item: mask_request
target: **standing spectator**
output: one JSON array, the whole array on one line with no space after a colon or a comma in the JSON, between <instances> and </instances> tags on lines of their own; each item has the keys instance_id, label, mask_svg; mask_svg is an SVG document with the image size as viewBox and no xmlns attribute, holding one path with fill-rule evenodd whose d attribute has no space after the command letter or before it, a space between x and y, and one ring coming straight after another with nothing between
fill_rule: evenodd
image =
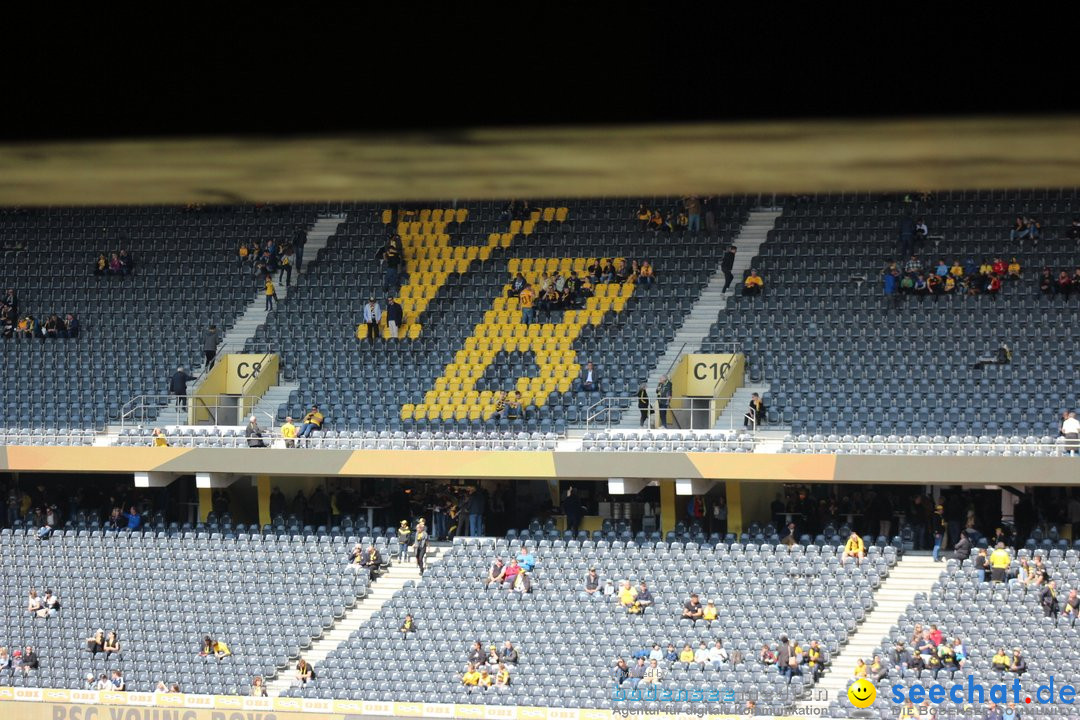
<instances>
[{"instance_id":1,"label":"standing spectator","mask_svg":"<svg viewBox=\"0 0 1080 720\"><path fill-rule=\"evenodd\" d=\"M1060 612L1060 604L1057 589L1056 581L1050 580L1040 593L1039 600L1045 617L1051 617L1056 618Z\"/></svg>"},{"instance_id":2,"label":"standing spectator","mask_svg":"<svg viewBox=\"0 0 1080 720\"><path fill-rule=\"evenodd\" d=\"M944 517L944 505L937 504L930 521L931 530L933 534L934 540L932 555L934 562L941 562L940 551L945 540L946 525Z\"/></svg>"},{"instance_id":3,"label":"standing spectator","mask_svg":"<svg viewBox=\"0 0 1080 720\"><path fill-rule=\"evenodd\" d=\"M271 311L277 298L276 291L273 281L269 274L267 274L264 280L265 298L265 309L267 312Z\"/></svg>"},{"instance_id":4,"label":"standing spectator","mask_svg":"<svg viewBox=\"0 0 1080 720\"><path fill-rule=\"evenodd\" d=\"M319 410L318 405L313 404L309 412L305 415L299 432L297 437L302 438L310 438L312 433L316 430L321 430L324 419L323 415Z\"/></svg>"},{"instance_id":5,"label":"standing spectator","mask_svg":"<svg viewBox=\"0 0 1080 720\"><path fill-rule=\"evenodd\" d=\"M208 371L214 366L217 347L220 341L220 334L215 324L211 324L204 335L203 347L205 358L205 364L204 371Z\"/></svg>"},{"instance_id":6,"label":"standing spectator","mask_svg":"<svg viewBox=\"0 0 1080 720\"><path fill-rule=\"evenodd\" d=\"M991 573L991 582L1000 583L1005 581L1006 575L1011 563L1011 558L1003 543L999 542L990 556L989 561Z\"/></svg>"},{"instance_id":7,"label":"standing spectator","mask_svg":"<svg viewBox=\"0 0 1080 720\"><path fill-rule=\"evenodd\" d=\"M285 423L281 426L280 431L282 437L286 448L295 448L296 444L297 430L296 426L293 424L293 420L291 416L286 418Z\"/></svg>"},{"instance_id":8,"label":"standing spectator","mask_svg":"<svg viewBox=\"0 0 1080 720\"><path fill-rule=\"evenodd\" d=\"M485 514L487 510L487 491L482 487L478 487L471 493L468 504L469 512L470 530L469 534L473 537L480 537L484 535L485 529Z\"/></svg>"},{"instance_id":9,"label":"standing spectator","mask_svg":"<svg viewBox=\"0 0 1080 720\"><path fill-rule=\"evenodd\" d=\"M566 518L566 528L576 535L580 528L581 522L584 514L584 510L580 498L577 496L575 487L569 487L562 504L562 508Z\"/></svg>"},{"instance_id":10,"label":"standing spectator","mask_svg":"<svg viewBox=\"0 0 1080 720\"><path fill-rule=\"evenodd\" d=\"M687 227L690 232L700 232L701 228L701 212L702 206L701 199L696 196L687 196L683 202L687 217Z\"/></svg>"},{"instance_id":11,"label":"standing spectator","mask_svg":"<svg viewBox=\"0 0 1080 720\"><path fill-rule=\"evenodd\" d=\"M593 364L590 360L585 367L583 374L583 380L581 390L588 392L600 392L600 377Z\"/></svg>"},{"instance_id":12,"label":"standing spectator","mask_svg":"<svg viewBox=\"0 0 1080 720\"><path fill-rule=\"evenodd\" d=\"M412 532L407 519L401 521L396 532L399 545L398 561L403 564L407 558Z\"/></svg>"},{"instance_id":13,"label":"standing spectator","mask_svg":"<svg viewBox=\"0 0 1080 720\"><path fill-rule=\"evenodd\" d=\"M303 252L307 239L307 232L302 228L298 228L294 233L292 245L294 252L296 269L298 273L302 270Z\"/></svg>"},{"instance_id":14,"label":"standing spectator","mask_svg":"<svg viewBox=\"0 0 1080 720\"><path fill-rule=\"evenodd\" d=\"M747 412L744 415L744 427L755 430L765 421L765 407L763 402L758 393L754 392L752 395Z\"/></svg>"},{"instance_id":15,"label":"standing spectator","mask_svg":"<svg viewBox=\"0 0 1080 720\"><path fill-rule=\"evenodd\" d=\"M169 393L176 396L179 408L186 413L188 405L187 392L186 384L193 381L197 378L188 374L183 366L179 366L176 371L172 376L169 383Z\"/></svg>"},{"instance_id":16,"label":"standing spectator","mask_svg":"<svg viewBox=\"0 0 1080 720\"><path fill-rule=\"evenodd\" d=\"M521 310L522 323L528 325L532 323L534 318L534 306L536 299L536 295L531 286L527 285L521 290L518 296L519 305Z\"/></svg>"},{"instance_id":17,"label":"standing spectator","mask_svg":"<svg viewBox=\"0 0 1080 720\"><path fill-rule=\"evenodd\" d=\"M898 246L900 257L905 257L910 255L914 248L916 229L915 223L909 215L905 215L901 220L899 230L899 246Z\"/></svg>"},{"instance_id":18,"label":"standing spectator","mask_svg":"<svg viewBox=\"0 0 1080 720\"><path fill-rule=\"evenodd\" d=\"M291 278L294 259L292 247L288 245L284 250L280 259L278 282L281 283L283 279L286 287L291 286Z\"/></svg>"},{"instance_id":19,"label":"standing spectator","mask_svg":"<svg viewBox=\"0 0 1080 720\"><path fill-rule=\"evenodd\" d=\"M705 225L708 232L714 232L716 228L716 218L718 211L718 198L715 196L708 196L703 199L703 207L705 211Z\"/></svg>"},{"instance_id":20,"label":"standing spectator","mask_svg":"<svg viewBox=\"0 0 1080 720\"><path fill-rule=\"evenodd\" d=\"M1060 432L1061 436L1065 439L1065 454L1075 456L1080 454L1080 424L1075 411L1070 411L1066 415L1061 425Z\"/></svg>"},{"instance_id":21,"label":"standing spectator","mask_svg":"<svg viewBox=\"0 0 1080 720\"><path fill-rule=\"evenodd\" d=\"M396 301L392 295L387 300L386 319L387 317L387 327L390 339L399 339L399 330L403 324L403 310L401 304Z\"/></svg>"},{"instance_id":22,"label":"standing spectator","mask_svg":"<svg viewBox=\"0 0 1080 720\"><path fill-rule=\"evenodd\" d=\"M725 280L722 292L726 293L733 281L733 267L737 249L735 245L731 245L724 254L721 261L721 270L724 276Z\"/></svg>"},{"instance_id":23,"label":"standing spectator","mask_svg":"<svg viewBox=\"0 0 1080 720\"><path fill-rule=\"evenodd\" d=\"M364 308L364 322L367 328L367 334L369 343L373 348L380 331L380 323L382 316L382 311L374 296L370 296L368 304Z\"/></svg>"},{"instance_id":24,"label":"standing spectator","mask_svg":"<svg viewBox=\"0 0 1080 720\"><path fill-rule=\"evenodd\" d=\"M403 258L400 237L394 235L389 238L385 246L379 250L376 256L384 266L384 290L389 293L396 293L399 287L400 281L399 269Z\"/></svg>"},{"instance_id":25,"label":"standing spectator","mask_svg":"<svg viewBox=\"0 0 1080 720\"><path fill-rule=\"evenodd\" d=\"M253 448L268 447L263 439L263 433L257 422L256 415L251 415L248 423L245 429L245 435L247 439L248 448Z\"/></svg>"},{"instance_id":26,"label":"standing spectator","mask_svg":"<svg viewBox=\"0 0 1080 720\"><path fill-rule=\"evenodd\" d=\"M659 419L661 427L665 429L669 428L667 418L668 410L672 396L672 384L666 374L660 377L658 385L656 389L656 396L658 404Z\"/></svg>"},{"instance_id":27,"label":"standing spectator","mask_svg":"<svg viewBox=\"0 0 1080 720\"><path fill-rule=\"evenodd\" d=\"M640 423L640 427L645 427L649 424L650 404L646 383L642 383L639 387L637 394L638 408L641 414Z\"/></svg>"},{"instance_id":28,"label":"standing spectator","mask_svg":"<svg viewBox=\"0 0 1080 720\"><path fill-rule=\"evenodd\" d=\"M425 569L425 559L429 541L429 537L424 520L422 518L417 524L414 541L414 550L417 564L420 575L423 576Z\"/></svg>"}]
</instances>

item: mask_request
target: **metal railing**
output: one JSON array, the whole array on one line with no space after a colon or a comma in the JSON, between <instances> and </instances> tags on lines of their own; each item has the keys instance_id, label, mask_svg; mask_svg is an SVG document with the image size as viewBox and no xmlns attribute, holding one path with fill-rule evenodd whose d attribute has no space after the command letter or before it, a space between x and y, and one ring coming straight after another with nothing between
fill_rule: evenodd
<instances>
[{"instance_id":1,"label":"metal railing","mask_svg":"<svg viewBox=\"0 0 1080 720\"><path fill-rule=\"evenodd\" d=\"M222 425L233 426L245 424L247 419L252 413L260 398L252 396L235 396L227 402L219 400L215 402L199 396L180 396L169 394L145 394L136 396L127 402L121 409L119 421L122 428L131 425L144 425L158 423L161 413L171 410L177 410L181 416L181 423L170 422L169 425ZM209 422L196 422L194 416L199 409L205 410L209 416ZM226 422L229 418L234 416L236 421Z\"/></svg>"},{"instance_id":2,"label":"metal railing","mask_svg":"<svg viewBox=\"0 0 1080 720\"><path fill-rule=\"evenodd\" d=\"M714 425L712 421L716 404L722 401L733 402L735 395L719 397L673 397L665 411L669 429L686 430L733 430L747 427L743 422L745 411L728 413L727 425ZM591 431L612 429L620 423L625 413L630 412L640 413L637 397L605 397L586 408L585 429ZM659 402L651 396L649 402L647 425L654 428L658 425L663 425L659 415L660 411ZM767 418L764 426L787 429L779 424L767 425ZM724 411L715 415L717 421L727 410L726 405Z\"/></svg>"}]
</instances>

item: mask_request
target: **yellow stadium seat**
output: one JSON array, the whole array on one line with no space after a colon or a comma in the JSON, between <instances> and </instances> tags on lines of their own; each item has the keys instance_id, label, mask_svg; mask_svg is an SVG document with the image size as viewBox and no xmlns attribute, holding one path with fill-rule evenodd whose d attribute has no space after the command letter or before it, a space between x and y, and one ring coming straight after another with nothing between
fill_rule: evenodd
<instances>
[{"instance_id":1,"label":"yellow stadium seat","mask_svg":"<svg viewBox=\"0 0 1080 720\"><path fill-rule=\"evenodd\" d=\"M530 212L530 221L534 223L534 224L540 220L542 216L542 211L539 209L535 209Z\"/></svg>"},{"instance_id":2,"label":"yellow stadium seat","mask_svg":"<svg viewBox=\"0 0 1080 720\"><path fill-rule=\"evenodd\" d=\"M421 419L426 417L428 408L423 404L419 404L414 407L414 419Z\"/></svg>"},{"instance_id":3,"label":"yellow stadium seat","mask_svg":"<svg viewBox=\"0 0 1080 720\"><path fill-rule=\"evenodd\" d=\"M555 218L557 222L563 222L567 219L568 215L568 208L564 207L559 207L561 208L557 208Z\"/></svg>"},{"instance_id":4,"label":"yellow stadium seat","mask_svg":"<svg viewBox=\"0 0 1080 720\"><path fill-rule=\"evenodd\" d=\"M572 381L569 379L560 379L557 388L560 393L566 393L570 391L572 386Z\"/></svg>"},{"instance_id":5,"label":"yellow stadium seat","mask_svg":"<svg viewBox=\"0 0 1080 720\"><path fill-rule=\"evenodd\" d=\"M555 208L548 207L543 209L542 218L545 222L552 222L555 218Z\"/></svg>"},{"instance_id":6,"label":"yellow stadium seat","mask_svg":"<svg viewBox=\"0 0 1080 720\"><path fill-rule=\"evenodd\" d=\"M402 420L412 419L415 406L412 404L406 404L401 407L399 418Z\"/></svg>"},{"instance_id":7,"label":"yellow stadium seat","mask_svg":"<svg viewBox=\"0 0 1080 720\"><path fill-rule=\"evenodd\" d=\"M523 393L527 391L529 387L530 378L524 377L519 377L515 384L515 388L518 392Z\"/></svg>"},{"instance_id":8,"label":"yellow stadium seat","mask_svg":"<svg viewBox=\"0 0 1080 720\"><path fill-rule=\"evenodd\" d=\"M440 406L436 405L434 406L430 406L427 410L426 419L430 421L439 419L443 408Z\"/></svg>"},{"instance_id":9,"label":"yellow stadium seat","mask_svg":"<svg viewBox=\"0 0 1080 720\"><path fill-rule=\"evenodd\" d=\"M523 223L521 230L522 234L526 236L530 236L533 232L536 224L534 220L528 220Z\"/></svg>"},{"instance_id":10,"label":"yellow stadium seat","mask_svg":"<svg viewBox=\"0 0 1080 720\"><path fill-rule=\"evenodd\" d=\"M383 224L388 224L392 222L393 216L393 210L387 209L382 211L381 216L381 220Z\"/></svg>"},{"instance_id":11,"label":"yellow stadium seat","mask_svg":"<svg viewBox=\"0 0 1080 720\"><path fill-rule=\"evenodd\" d=\"M621 312L625 309L626 301L625 297L619 297L612 300L611 308L616 312Z\"/></svg>"},{"instance_id":12,"label":"yellow stadium seat","mask_svg":"<svg viewBox=\"0 0 1080 720\"><path fill-rule=\"evenodd\" d=\"M356 337L362 340L367 338L367 328L366 324L361 323L357 328Z\"/></svg>"},{"instance_id":13,"label":"yellow stadium seat","mask_svg":"<svg viewBox=\"0 0 1080 720\"><path fill-rule=\"evenodd\" d=\"M482 419L482 414L484 409L481 406L475 405L468 408L467 418L471 421L476 421Z\"/></svg>"},{"instance_id":14,"label":"yellow stadium seat","mask_svg":"<svg viewBox=\"0 0 1080 720\"><path fill-rule=\"evenodd\" d=\"M511 220L509 228L510 233L515 235L520 233L522 228L522 220Z\"/></svg>"},{"instance_id":15,"label":"yellow stadium seat","mask_svg":"<svg viewBox=\"0 0 1080 720\"><path fill-rule=\"evenodd\" d=\"M468 210L465 208L460 208L456 210L455 216L455 220L458 224L465 222L468 216Z\"/></svg>"},{"instance_id":16,"label":"yellow stadium seat","mask_svg":"<svg viewBox=\"0 0 1080 720\"><path fill-rule=\"evenodd\" d=\"M443 406L441 410L439 417L440 420L446 421L454 419L456 408L453 406Z\"/></svg>"},{"instance_id":17,"label":"yellow stadium seat","mask_svg":"<svg viewBox=\"0 0 1080 720\"><path fill-rule=\"evenodd\" d=\"M477 259L481 261L486 261L490 258L491 252L491 247L478 247Z\"/></svg>"},{"instance_id":18,"label":"yellow stadium seat","mask_svg":"<svg viewBox=\"0 0 1080 720\"><path fill-rule=\"evenodd\" d=\"M499 242L499 246L504 248L508 248L512 245L513 237L513 233L503 233L500 237Z\"/></svg>"}]
</instances>

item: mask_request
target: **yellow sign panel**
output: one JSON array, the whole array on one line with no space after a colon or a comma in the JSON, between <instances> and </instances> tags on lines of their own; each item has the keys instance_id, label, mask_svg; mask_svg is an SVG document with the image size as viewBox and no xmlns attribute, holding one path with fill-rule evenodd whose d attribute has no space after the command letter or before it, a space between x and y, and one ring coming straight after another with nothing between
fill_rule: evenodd
<instances>
[{"instance_id":1,"label":"yellow sign panel","mask_svg":"<svg viewBox=\"0 0 1080 720\"><path fill-rule=\"evenodd\" d=\"M691 354L685 356L676 369L676 376L683 372L683 395L693 397L713 397L716 389L723 386L734 371L739 356L732 354ZM676 385L676 378L671 381Z\"/></svg>"}]
</instances>

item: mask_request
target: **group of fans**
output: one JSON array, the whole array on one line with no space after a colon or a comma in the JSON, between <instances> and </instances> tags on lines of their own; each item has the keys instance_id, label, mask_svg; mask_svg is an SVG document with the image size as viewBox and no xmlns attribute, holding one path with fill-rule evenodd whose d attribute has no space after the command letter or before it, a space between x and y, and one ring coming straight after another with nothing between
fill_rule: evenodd
<instances>
[{"instance_id":1,"label":"group of fans","mask_svg":"<svg viewBox=\"0 0 1080 720\"><path fill-rule=\"evenodd\" d=\"M107 258L105 253L99 253L94 263L93 272L95 276L126 276L133 273L135 266L134 260L127 250L121 250L118 252L111 252Z\"/></svg>"},{"instance_id":2,"label":"group of fans","mask_svg":"<svg viewBox=\"0 0 1080 720\"><path fill-rule=\"evenodd\" d=\"M70 313L61 318L57 313L50 314L42 323L29 313L19 316L17 292L13 289L8 289L0 298L0 336L6 339L15 338L28 339L32 338L53 339L78 337L80 328L79 321Z\"/></svg>"}]
</instances>

